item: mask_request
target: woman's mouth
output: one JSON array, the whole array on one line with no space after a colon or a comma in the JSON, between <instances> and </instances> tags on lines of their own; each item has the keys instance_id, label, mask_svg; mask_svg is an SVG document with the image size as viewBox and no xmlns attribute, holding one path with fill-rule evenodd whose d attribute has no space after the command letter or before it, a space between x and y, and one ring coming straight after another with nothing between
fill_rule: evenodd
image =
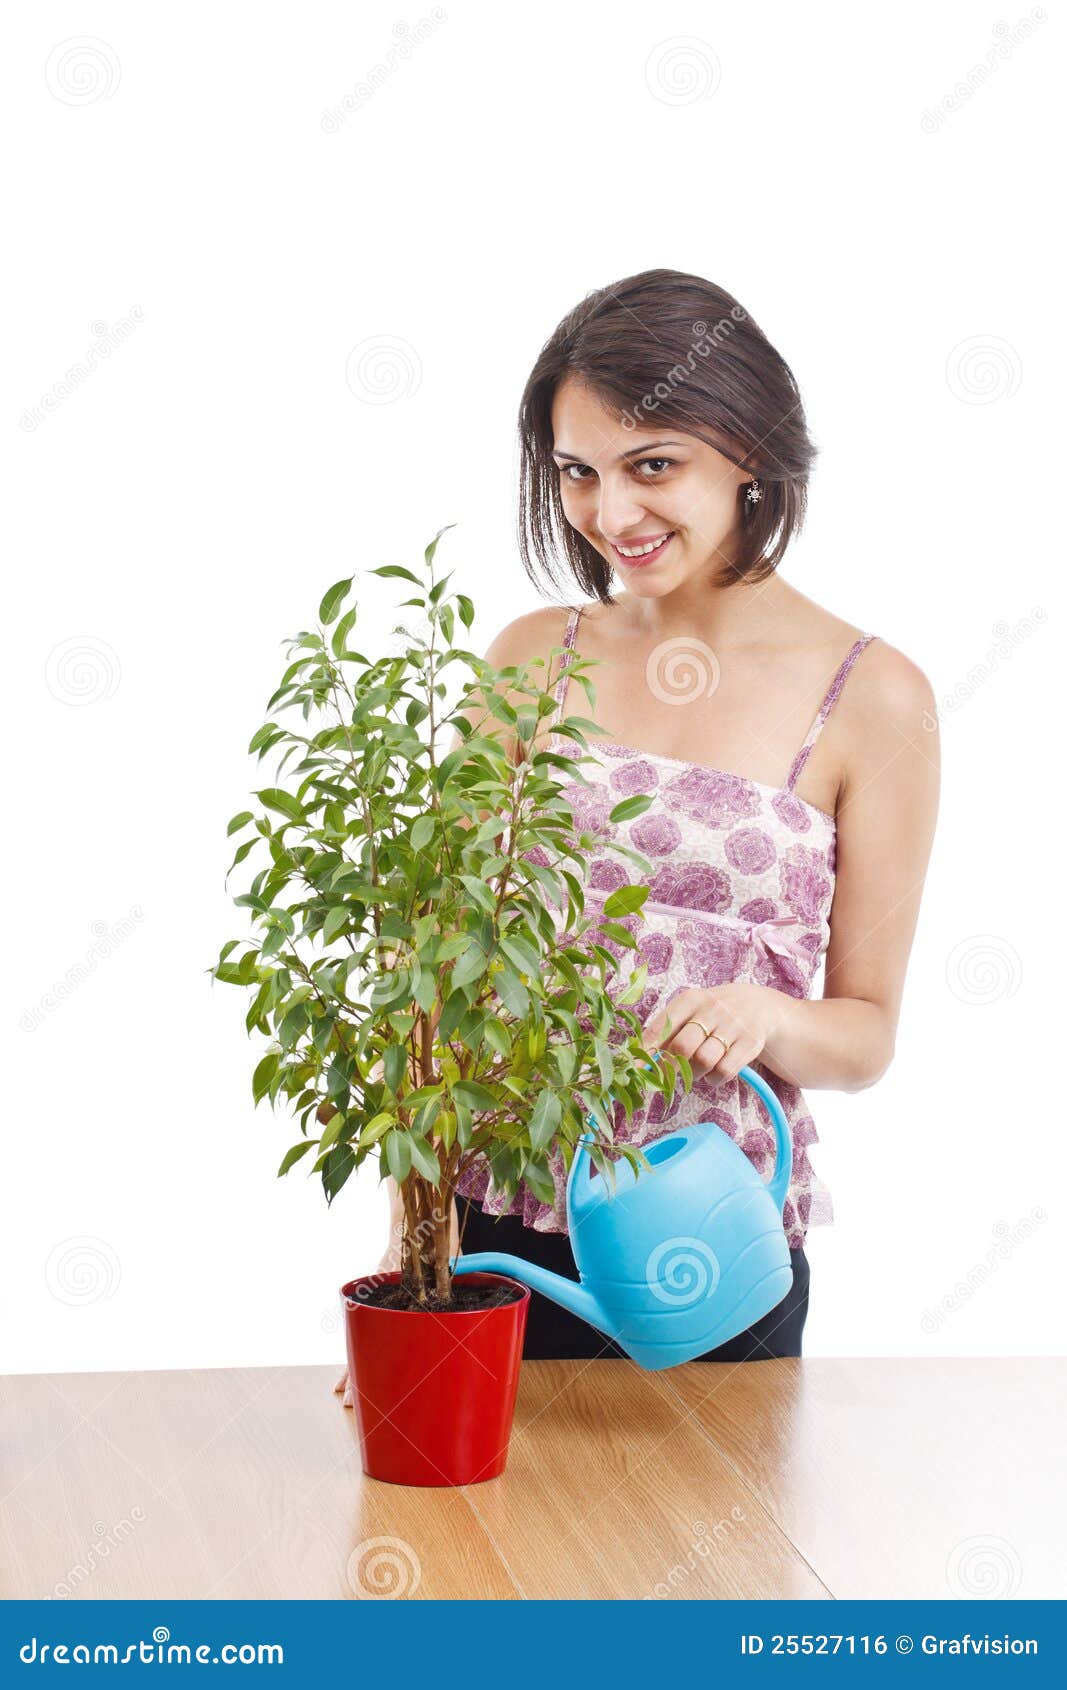
<instances>
[{"instance_id":1,"label":"woman's mouth","mask_svg":"<svg viewBox=\"0 0 1067 1690\"><path fill-rule=\"evenodd\" d=\"M619 563L628 568L642 567L659 559L672 539L675 531L670 531L659 536L651 536L645 540L638 539L625 547L609 542Z\"/></svg>"}]
</instances>

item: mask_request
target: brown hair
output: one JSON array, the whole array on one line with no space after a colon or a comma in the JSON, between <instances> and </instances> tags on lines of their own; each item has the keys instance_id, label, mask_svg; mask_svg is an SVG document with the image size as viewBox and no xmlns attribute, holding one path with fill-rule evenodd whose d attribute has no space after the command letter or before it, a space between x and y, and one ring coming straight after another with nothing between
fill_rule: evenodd
<instances>
[{"instance_id":1,"label":"brown hair","mask_svg":"<svg viewBox=\"0 0 1067 1690\"><path fill-rule=\"evenodd\" d=\"M740 549L735 567L737 578L758 581L773 573L805 515L808 478L817 450L808 433L797 383L787 364L745 310L724 290L700 276L654 268L592 292L564 317L541 351L525 387L519 410L520 452L519 549L527 574L536 584L535 560L556 583L555 556L561 548L583 592L610 604L611 565L565 518L552 448L551 409L557 387L566 375L584 381L604 403L620 408L623 425L647 431L654 418L700 438L759 478L762 497L753 507L739 488Z\"/></svg>"}]
</instances>

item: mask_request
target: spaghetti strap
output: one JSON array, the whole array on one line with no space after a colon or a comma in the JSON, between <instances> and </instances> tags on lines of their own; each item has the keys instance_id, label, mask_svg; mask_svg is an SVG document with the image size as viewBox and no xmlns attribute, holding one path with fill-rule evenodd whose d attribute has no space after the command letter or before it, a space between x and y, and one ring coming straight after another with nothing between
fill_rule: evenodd
<instances>
[{"instance_id":1,"label":"spaghetti strap","mask_svg":"<svg viewBox=\"0 0 1067 1690\"><path fill-rule=\"evenodd\" d=\"M847 676L856 660L869 643L878 636L864 632L852 646L836 673L791 767L784 790L791 792L818 737L840 693Z\"/></svg>"},{"instance_id":2,"label":"spaghetti strap","mask_svg":"<svg viewBox=\"0 0 1067 1690\"><path fill-rule=\"evenodd\" d=\"M577 630L583 607L575 606L571 610L563 642L565 653L561 660L561 670L556 686L555 693L557 707L551 725L555 727L561 719L568 685L570 660Z\"/></svg>"}]
</instances>

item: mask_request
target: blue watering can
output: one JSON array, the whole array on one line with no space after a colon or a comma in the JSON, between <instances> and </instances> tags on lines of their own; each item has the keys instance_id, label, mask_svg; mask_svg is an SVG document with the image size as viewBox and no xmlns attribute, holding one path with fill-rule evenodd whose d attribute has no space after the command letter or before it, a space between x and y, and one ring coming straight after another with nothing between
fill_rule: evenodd
<instances>
[{"instance_id":1,"label":"blue watering can","mask_svg":"<svg viewBox=\"0 0 1067 1690\"><path fill-rule=\"evenodd\" d=\"M792 1142L788 1121L774 1092L752 1068L742 1066L738 1075L763 1099L775 1131L777 1154L773 1178L765 1184L750 1160L725 1131L713 1123L695 1124L640 1147L651 1166L637 1173L623 1157L616 1162L613 1194L592 1164L586 1146L594 1137L585 1133L575 1149L566 1191L569 1236L580 1283L508 1253L479 1252L452 1260L453 1273L487 1271L508 1275L542 1294L604 1333L645 1370L658 1371L688 1362L749 1328L784 1300L794 1279L782 1217L792 1166Z\"/></svg>"}]
</instances>

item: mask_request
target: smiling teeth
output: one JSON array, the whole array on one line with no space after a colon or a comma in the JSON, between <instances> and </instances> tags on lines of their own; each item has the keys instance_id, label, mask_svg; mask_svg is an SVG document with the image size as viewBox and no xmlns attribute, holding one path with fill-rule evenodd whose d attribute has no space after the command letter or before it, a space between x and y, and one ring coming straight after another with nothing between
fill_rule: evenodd
<instances>
[{"instance_id":1,"label":"smiling teeth","mask_svg":"<svg viewBox=\"0 0 1067 1690\"><path fill-rule=\"evenodd\" d=\"M639 548L630 548L620 545L615 548L624 556L629 557L640 557L658 548L669 535L665 533L657 539Z\"/></svg>"}]
</instances>

